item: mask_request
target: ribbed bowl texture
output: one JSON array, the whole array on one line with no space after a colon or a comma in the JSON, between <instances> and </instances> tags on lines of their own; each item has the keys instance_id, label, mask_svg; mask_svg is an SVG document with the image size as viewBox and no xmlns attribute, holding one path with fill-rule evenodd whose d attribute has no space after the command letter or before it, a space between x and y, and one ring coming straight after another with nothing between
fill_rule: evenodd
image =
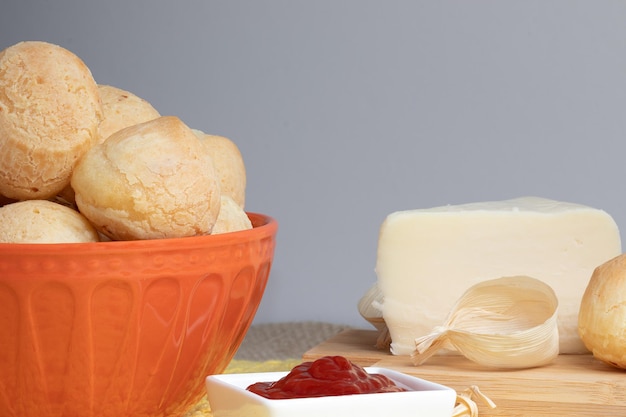
<instances>
[{"instance_id":1,"label":"ribbed bowl texture","mask_svg":"<svg viewBox=\"0 0 626 417\"><path fill-rule=\"evenodd\" d=\"M0 244L0 417L179 417L203 397L205 376L223 371L234 356L253 319L263 295L273 261L277 224L275 220L262 214L248 213L254 227L249 230L218 235L174 239L70 244Z\"/></svg>"}]
</instances>

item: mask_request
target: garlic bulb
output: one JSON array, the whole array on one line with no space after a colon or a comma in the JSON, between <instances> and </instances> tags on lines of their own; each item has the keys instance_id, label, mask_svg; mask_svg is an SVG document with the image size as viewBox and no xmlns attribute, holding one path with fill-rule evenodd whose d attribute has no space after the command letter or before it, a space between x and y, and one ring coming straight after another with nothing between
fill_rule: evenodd
<instances>
[{"instance_id":1,"label":"garlic bulb","mask_svg":"<svg viewBox=\"0 0 626 417\"><path fill-rule=\"evenodd\" d=\"M376 344L377 349L388 349L391 342L391 338L382 313L382 305L384 301L384 297L377 284L375 282L366 293L360 298L358 305L358 310L361 316L376 328L379 332Z\"/></svg>"},{"instance_id":2,"label":"garlic bulb","mask_svg":"<svg viewBox=\"0 0 626 417\"><path fill-rule=\"evenodd\" d=\"M578 332L585 345L595 357L609 364L618 368L626 369L626 253L614 258L599 266L594 270L581 301L578 319Z\"/></svg>"},{"instance_id":3,"label":"garlic bulb","mask_svg":"<svg viewBox=\"0 0 626 417\"><path fill-rule=\"evenodd\" d=\"M382 315L382 305L384 298L379 288L377 283L374 283L364 295L360 298L358 305L358 310L361 316L379 330L384 326L384 321Z\"/></svg>"},{"instance_id":4,"label":"garlic bulb","mask_svg":"<svg viewBox=\"0 0 626 417\"><path fill-rule=\"evenodd\" d=\"M416 348L412 356L413 364L420 365L442 348L456 350L472 361L486 366L500 368L525 368L545 365L553 360L559 353L559 343L557 321L558 299L551 287L539 280L525 276L514 276L485 281L475 285L466 291L456 303L445 322L433 330L432 333L416 339Z\"/></svg>"}]
</instances>

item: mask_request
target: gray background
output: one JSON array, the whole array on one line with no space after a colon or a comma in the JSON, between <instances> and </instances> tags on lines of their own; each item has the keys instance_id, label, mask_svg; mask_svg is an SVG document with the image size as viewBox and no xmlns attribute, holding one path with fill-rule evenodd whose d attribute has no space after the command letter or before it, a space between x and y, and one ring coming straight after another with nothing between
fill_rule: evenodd
<instances>
[{"instance_id":1,"label":"gray background","mask_svg":"<svg viewBox=\"0 0 626 417\"><path fill-rule=\"evenodd\" d=\"M22 40L43 40L64 46L80 56L91 69L97 82L122 87L150 101L163 114L177 115L191 127L232 138L243 153L248 173L247 210L271 214L280 224L275 262L256 323L309 319L367 327L355 308L359 298L376 279L374 269L379 228L386 215L396 210L534 195L587 204L607 210L619 224L626 224L624 181L626 116L626 1L359 1L355 0L275 1L168 1L164 0L50 1L18 0L0 5L0 49Z\"/></svg>"}]
</instances>

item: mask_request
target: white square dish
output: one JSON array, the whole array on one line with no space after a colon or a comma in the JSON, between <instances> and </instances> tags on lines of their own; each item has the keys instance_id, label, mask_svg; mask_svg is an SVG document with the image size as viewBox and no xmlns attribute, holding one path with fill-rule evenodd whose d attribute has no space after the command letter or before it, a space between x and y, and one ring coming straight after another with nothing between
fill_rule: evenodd
<instances>
[{"instance_id":1,"label":"white square dish","mask_svg":"<svg viewBox=\"0 0 626 417\"><path fill-rule=\"evenodd\" d=\"M285 376L288 372L253 373L212 375L206 378L207 397L214 417L345 417L349 416L370 417L388 416L393 417L448 417L452 415L456 400L456 392L451 388L392 370L375 367L365 367L366 371L371 374L382 374L393 380L396 384L407 389L407 391L372 394L362 394L290 399L269 399L251 392L245 388L256 382L273 382Z\"/></svg>"}]
</instances>

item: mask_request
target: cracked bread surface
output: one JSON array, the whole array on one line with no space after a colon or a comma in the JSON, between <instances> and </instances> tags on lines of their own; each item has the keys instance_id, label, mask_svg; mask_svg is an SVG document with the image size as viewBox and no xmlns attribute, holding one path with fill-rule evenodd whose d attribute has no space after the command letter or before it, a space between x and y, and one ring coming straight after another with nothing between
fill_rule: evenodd
<instances>
[{"instance_id":1,"label":"cracked bread surface","mask_svg":"<svg viewBox=\"0 0 626 417\"><path fill-rule=\"evenodd\" d=\"M95 143L98 126L103 117L101 103L97 85L89 69L81 59L73 53L57 45L38 41L24 41L6 48L0 52L0 194L17 200L50 198L68 185L73 168L80 157Z\"/></svg>"},{"instance_id":2,"label":"cracked bread surface","mask_svg":"<svg viewBox=\"0 0 626 417\"><path fill-rule=\"evenodd\" d=\"M77 206L99 231L113 240L128 240L184 237L211 233L220 209L220 190L212 159L190 128L176 116L162 116L156 119L120 130L112 135L105 141L89 150L76 166L71 182Z\"/></svg>"}]
</instances>

